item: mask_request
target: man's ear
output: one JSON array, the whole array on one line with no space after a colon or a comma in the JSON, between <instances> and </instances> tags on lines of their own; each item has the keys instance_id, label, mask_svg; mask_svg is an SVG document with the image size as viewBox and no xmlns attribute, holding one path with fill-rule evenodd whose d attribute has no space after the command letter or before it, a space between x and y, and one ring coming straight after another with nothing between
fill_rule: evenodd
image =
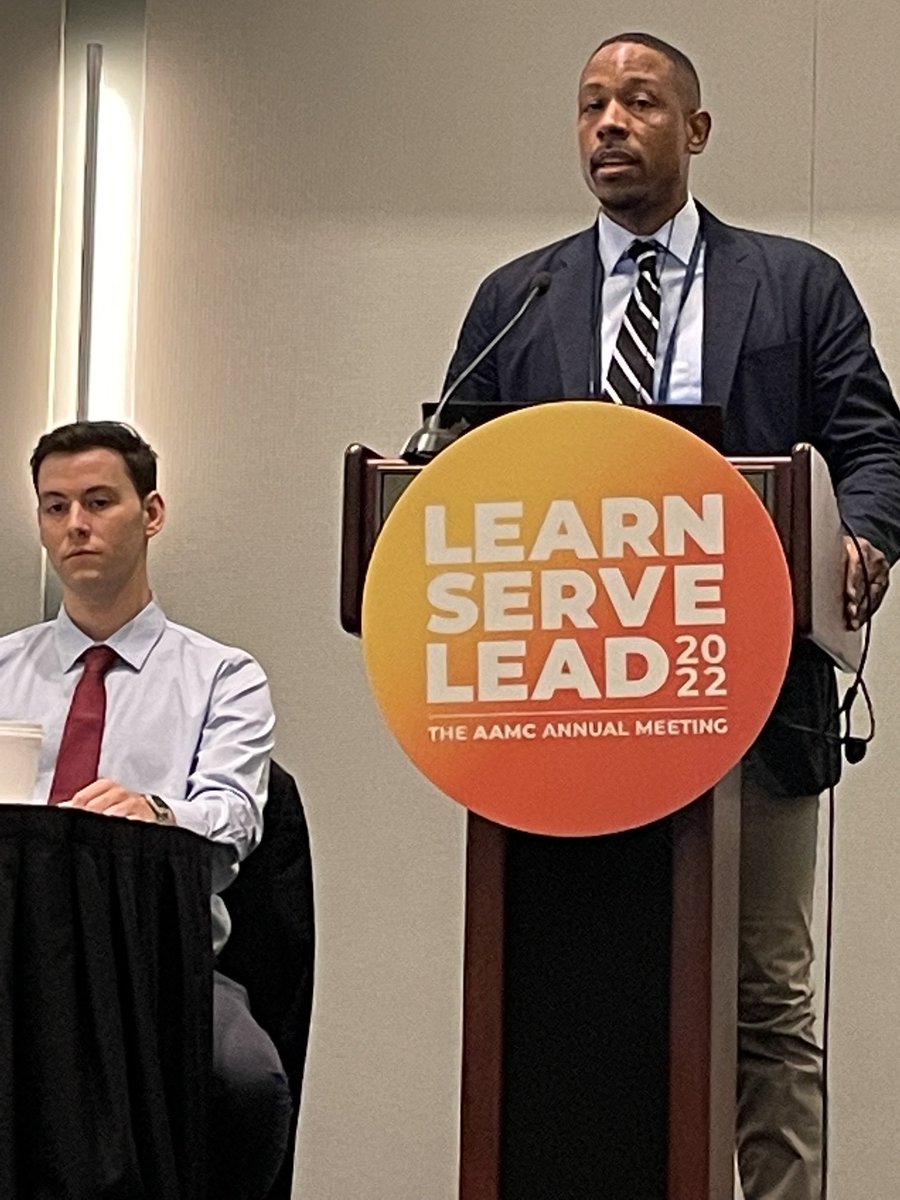
<instances>
[{"instance_id":1,"label":"man's ear","mask_svg":"<svg viewBox=\"0 0 900 1200\"><path fill-rule=\"evenodd\" d=\"M164 500L158 491L152 491L143 499L144 523L145 533L148 538L155 536L164 526L166 515L166 509Z\"/></svg>"},{"instance_id":2,"label":"man's ear","mask_svg":"<svg viewBox=\"0 0 900 1200\"><path fill-rule=\"evenodd\" d=\"M49 550L45 534L45 530L42 518L42 509L40 500L38 497L35 510L36 522L41 546L45 551Z\"/></svg>"},{"instance_id":3,"label":"man's ear","mask_svg":"<svg viewBox=\"0 0 900 1200\"><path fill-rule=\"evenodd\" d=\"M711 125L711 115L704 110L698 110L688 116L688 152L695 155L702 153L706 146L710 135Z\"/></svg>"}]
</instances>

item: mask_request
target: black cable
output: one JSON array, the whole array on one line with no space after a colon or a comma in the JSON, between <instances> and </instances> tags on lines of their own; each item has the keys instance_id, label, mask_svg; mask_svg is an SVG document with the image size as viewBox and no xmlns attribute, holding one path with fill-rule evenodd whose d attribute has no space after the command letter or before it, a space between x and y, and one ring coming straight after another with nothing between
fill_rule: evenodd
<instances>
[{"instance_id":1,"label":"black cable","mask_svg":"<svg viewBox=\"0 0 900 1200\"><path fill-rule=\"evenodd\" d=\"M829 1187L830 1137L829 1060L832 997L835 876L835 841L836 819L835 789L833 785L828 789L827 818L826 900L822 1018L822 1157L821 1200L827 1200ZM853 543L859 559L865 603L865 621L862 650L854 678L838 709L839 719L844 725L841 736L848 762L859 761L865 752L865 747L875 736L875 719L873 706L864 677L871 641L872 596L870 579L859 539L847 522L842 519L842 524ZM853 738L851 728L852 708L859 691L864 696L869 722L869 730L865 739Z\"/></svg>"},{"instance_id":2,"label":"black cable","mask_svg":"<svg viewBox=\"0 0 900 1200\"><path fill-rule=\"evenodd\" d=\"M836 742L844 747L845 758L852 766L863 759L868 745L875 737L876 723L873 703L865 681L864 674L870 650L872 633L871 616L871 580L866 566L859 538L843 518L842 525L853 543L858 554L863 584L866 616L863 628L863 643L858 664L848 687L834 714L838 727L838 734L833 733L829 727L830 719L820 728L803 725L783 718L776 714L771 718L777 723L794 731L813 735L827 741ZM863 697L867 713L868 731L864 737L857 737L852 734L852 709L860 693Z\"/></svg>"},{"instance_id":3,"label":"black cable","mask_svg":"<svg viewBox=\"0 0 900 1200\"><path fill-rule=\"evenodd\" d=\"M862 682L862 677L869 653L871 641L871 607L872 597L871 582L860 540L855 531L843 517L841 521L842 526L851 540L857 552L860 570L862 576L866 615L864 625L863 645L860 660L853 683Z\"/></svg>"},{"instance_id":4,"label":"black cable","mask_svg":"<svg viewBox=\"0 0 900 1200\"><path fill-rule=\"evenodd\" d=\"M835 880L835 819L836 815L835 794L833 785L828 791L827 809L828 815L827 871L826 880L826 922L824 952L824 970L822 1018L822 1159L821 1200L827 1200L829 1172L830 1128L829 1073L833 946L833 923Z\"/></svg>"},{"instance_id":5,"label":"black cable","mask_svg":"<svg viewBox=\"0 0 900 1200\"><path fill-rule=\"evenodd\" d=\"M871 582L860 540L846 520L842 519L842 525L855 547L862 577L865 608L865 616L862 647L859 662L853 679L838 709L839 718L844 726L840 736L848 763L855 764L864 757L867 745L874 739L876 728L874 709L864 678L864 673L870 651L872 631L872 595ZM861 692L866 705L869 728L868 734L862 739L852 736L852 709L857 697Z\"/></svg>"},{"instance_id":6,"label":"black cable","mask_svg":"<svg viewBox=\"0 0 900 1200\"><path fill-rule=\"evenodd\" d=\"M844 519L841 524L854 545L858 556L865 604L863 640L859 661L852 680L836 710L838 733L834 734L827 726L817 729L785 721L779 723L797 731L815 735L843 746L846 760L852 765L862 760L868 744L874 739L876 728L874 709L864 676L871 645L872 590L870 578L859 537ZM822 1143L820 1200L827 1200L830 1152L830 1128L829 1073L831 1010L832 1002L834 910L836 862L835 847L836 811L835 792L833 784L828 790L827 811L828 836L826 865L826 900L822 1013L822 1068L821 1075L822 1097ZM861 693L865 702L869 728L864 738L852 734L852 708Z\"/></svg>"}]
</instances>

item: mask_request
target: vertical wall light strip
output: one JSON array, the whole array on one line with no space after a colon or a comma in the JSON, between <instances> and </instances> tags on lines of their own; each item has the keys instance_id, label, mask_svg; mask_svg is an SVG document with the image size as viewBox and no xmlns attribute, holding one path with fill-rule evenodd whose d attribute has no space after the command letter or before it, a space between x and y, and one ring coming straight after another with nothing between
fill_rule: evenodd
<instances>
[{"instance_id":1,"label":"vertical wall light strip","mask_svg":"<svg viewBox=\"0 0 900 1200\"><path fill-rule=\"evenodd\" d=\"M105 63L101 88L98 138L93 281L87 416L92 419L131 419L133 403L137 300L137 275L140 189L139 172L139 133L134 113L130 109L122 82ZM134 82L132 91L137 92L143 80Z\"/></svg>"},{"instance_id":2,"label":"vertical wall light strip","mask_svg":"<svg viewBox=\"0 0 900 1200\"><path fill-rule=\"evenodd\" d=\"M58 227L49 424L60 424L77 418L132 420L137 329L138 255L146 36L146 0L66 0L63 30L58 195Z\"/></svg>"},{"instance_id":3,"label":"vertical wall light strip","mask_svg":"<svg viewBox=\"0 0 900 1200\"><path fill-rule=\"evenodd\" d=\"M54 242L51 304L50 355L48 379L47 416L48 427L55 423L56 409L56 385L58 342L60 334L60 253L62 234L62 222L65 133L65 8L61 5L59 39L59 71L57 117L56 169L54 201Z\"/></svg>"},{"instance_id":4,"label":"vertical wall light strip","mask_svg":"<svg viewBox=\"0 0 900 1200\"><path fill-rule=\"evenodd\" d=\"M59 335L60 273L59 269L61 236L64 147L65 87L65 7L61 4L59 35L59 66L57 122L56 169L54 205L54 247L51 304L50 353L48 377L47 416L47 428L55 425L55 408L57 361L57 343ZM41 615L44 620L51 620L58 611L61 600L58 581L50 568L46 552L41 550L40 592Z\"/></svg>"},{"instance_id":5,"label":"vertical wall light strip","mask_svg":"<svg viewBox=\"0 0 900 1200\"><path fill-rule=\"evenodd\" d=\"M82 246L76 420L87 419L88 405L93 324L92 319L96 230L96 212L100 100L103 60L103 46L97 43L87 45L86 66L86 84L84 178L82 218Z\"/></svg>"}]
</instances>

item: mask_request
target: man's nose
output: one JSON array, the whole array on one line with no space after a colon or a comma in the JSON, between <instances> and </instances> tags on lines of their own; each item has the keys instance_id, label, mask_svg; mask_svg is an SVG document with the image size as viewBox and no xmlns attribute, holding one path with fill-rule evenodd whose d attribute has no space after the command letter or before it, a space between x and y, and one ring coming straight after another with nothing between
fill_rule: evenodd
<instances>
[{"instance_id":1,"label":"man's nose","mask_svg":"<svg viewBox=\"0 0 900 1200\"><path fill-rule=\"evenodd\" d=\"M627 135L627 110L615 100L610 100L604 107L597 126L597 137L602 140L611 133L622 135Z\"/></svg>"},{"instance_id":2,"label":"man's nose","mask_svg":"<svg viewBox=\"0 0 900 1200\"><path fill-rule=\"evenodd\" d=\"M89 531L87 512L76 502L70 505L67 515L68 519L67 523L69 532L76 536L82 536Z\"/></svg>"}]
</instances>

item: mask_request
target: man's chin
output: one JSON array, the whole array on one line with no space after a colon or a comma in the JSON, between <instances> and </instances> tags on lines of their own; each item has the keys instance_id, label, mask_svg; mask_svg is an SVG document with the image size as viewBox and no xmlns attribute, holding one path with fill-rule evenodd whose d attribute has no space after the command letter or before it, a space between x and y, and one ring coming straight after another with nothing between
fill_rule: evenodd
<instances>
[{"instance_id":1,"label":"man's chin","mask_svg":"<svg viewBox=\"0 0 900 1200\"><path fill-rule=\"evenodd\" d=\"M96 601L104 597L111 589L109 580L99 565L86 565L81 565L58 572L61 583L64 589L73 595L86 600Z\"/></svg>"},{"instance_id":2,"label":"man's chin","mask_svg":"<svg viewBox=\"0 0 900 1200\"><path fill-rule=\"evenodd\" d=\"M642 190L626 187L618 187L612 182L595 180L592 190L604 211L612 215L632 212L641 207L645 199L645 194Z\"/></svg>"},{"instance_id":3,"label":"man's chin","mask_svg":"<svg viewBox=\"0 0 900 1200\"><path fill-rule=\"evenodd\" d=\"M67 560L58 572L63 583L74 583L80 580L96 580L102 577L102 571L99 563L86 556Z\"/></svg>"}]
</instances>

